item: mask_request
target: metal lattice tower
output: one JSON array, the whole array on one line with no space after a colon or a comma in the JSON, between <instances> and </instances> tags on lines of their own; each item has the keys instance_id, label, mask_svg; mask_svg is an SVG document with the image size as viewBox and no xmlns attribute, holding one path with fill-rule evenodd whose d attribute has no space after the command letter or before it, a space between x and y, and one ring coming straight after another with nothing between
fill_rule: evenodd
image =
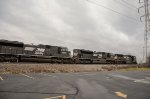
<instances>
[{"instance_id":1,"label":"metal lattice tower","mask_svg":"<svg viewBox=\"0 0 150 99\"><path fill-rule=\"evenodd\" d=\"M139 13L140 8L144 8L144 15L141 16L140 19L142 21L143 16L145 20L145 26L144 39L144 46L143 49L144 47L143 51L143 55L145 58L145 62L148 63L148 41L149 39L148 38L150 30L150 25L149 12L149 8L148 10L149 6L149 5L148 1L150 0L142 0L144 1L139 0L139 3L144 5L141 5L143 6L139 7L138 11ZM145 49L145 50L144 51L144 49Z\"/></svg>"}]
</instances>

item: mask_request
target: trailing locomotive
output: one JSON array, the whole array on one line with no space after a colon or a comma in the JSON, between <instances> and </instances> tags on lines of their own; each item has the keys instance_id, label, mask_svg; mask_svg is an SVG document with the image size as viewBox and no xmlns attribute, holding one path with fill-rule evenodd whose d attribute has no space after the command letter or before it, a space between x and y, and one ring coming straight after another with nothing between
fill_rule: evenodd
<instances>
[{"instance_id":1,"label":"trailing locomotive","mask_svg":"<svg viewBox=\"0 0 150 99\"><path fill-rule=\"evenodd\" d=\"M136 57L131 55L126 55L124 56L125 60L125 64L137 64Z\"/></svg>"},{"instance_id":2,"label":"trailing locomotive","mask_svg":"<svg viewBox=\"0 0 150 99\"><path fill-rule=\"evenodd\" d=\"M37 45L31 45L25 44L24 47L24 55L21 55L20 61L23 62L40 62L55 63L69 63L69 62L71 63L70 51L68 51L68 48L64 47L53 46L49 45L45 45L41 44Z\"/></svg>"},{"instance_id":3,"label":"trailing locomotive","mask_svg":"<svg viewBox=\"0 0 150 99\"><path fill-rule=\"evenodd\" d=\"M84 64L136 64L136 57L131 55L114 54L105 52L98 52L89 50L81 49L73 49L73 55L71 58L71 54L67 47L54 46L48 45L38 44L40 45L26 44L22 43L24 42L12 41L4 40L0 40L0 62L33 62L52 63L65 63Z\"/></svg>"},{"instance_id":4,"label":"trailing locomotive","mask_svg":"<svg viewBox=\"0 0 150 99\"><path fill-rule=\"evenodd\" d=\"M24 44L21 42L15 41L1 40L0 41L0 61L2 62L3 61L18 62L19 55L23 54L23 48Z\"/></svg>"},{"instance_id":5,"label":"trailing locomotive","mask_svg":"<svg viewBox=\"0 0 150 99\"><path fill-rule=\"evenodd\" d=\"M115 63L114 60L114 54L105 52L94 52L93 57L93 61L92 59L93 63L109 64L114 64Z\"/></svg>"},{"instance_id":6,"label":"trailing locomotive","mask_svg":"<svg viewBox=\"0 0 150 99\"><path fill-rule=\"evenodd\" d=\"M74 49L73 52L73 57L74 63L90 63L88 64L92 63L93 53L93 51L81 49Z\"/></svg>"}]
</instances>

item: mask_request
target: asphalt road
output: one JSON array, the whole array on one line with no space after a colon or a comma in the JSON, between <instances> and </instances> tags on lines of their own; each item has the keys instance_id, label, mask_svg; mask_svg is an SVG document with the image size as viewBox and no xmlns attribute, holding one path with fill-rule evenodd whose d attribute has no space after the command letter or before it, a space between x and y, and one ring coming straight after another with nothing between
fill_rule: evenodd
<instances>
[{"instance_id":1,"label":"asphalt road","mask_svg":"<svg viewBox=\"0 0 150 99\"><path fill-rule=\"evenodd\" d=\"M150 71L113 71L109 72L92 72L72 73L49 73L17 74L0 74L0 99L46 99L44 98L50 99L50 97L60 96L62 95L66 95L66 99L123 99L123 97L129 99L150 99ZM116 92L120 93L121 94L116 94ZM60 99L62 98L57 98Z\"/></svg>"}]
</instances>

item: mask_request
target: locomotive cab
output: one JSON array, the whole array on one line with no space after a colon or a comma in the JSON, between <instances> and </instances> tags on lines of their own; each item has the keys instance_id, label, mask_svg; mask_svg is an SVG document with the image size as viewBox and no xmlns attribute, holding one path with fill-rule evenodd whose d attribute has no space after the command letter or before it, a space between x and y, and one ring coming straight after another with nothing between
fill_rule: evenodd
<instances>
[{"instance_id":1,"label":"locomotive cab","mask_svg":"<svg viewBox=\"0 0 150 99\"><path fill-rule=\"evenodd\" d=\"M114 64L115 63L114 58L114 54L110 53L105 53L104 59L105 58L106 59L106 63L110 64Z\"/></svg>"},{"instance_id":2,"label":"locomotive cab","mask_svg":"<svg viewBox=\"0 0 150 99\"><path fill-rule=\"evenodd\" d=\"M94 60L95 59L99 59L103 58L103 53L101 52L94 52L93 55Z\"/></svg>"},{"instance_id":3,"label":"locomotive cab","mask_svg":"<svg viewBox=\"0 0 150 99\"><path fill-rule=\"evenodd\" d=\"M88 63L92 63L93 53L93 51L81 49L74 49L73 51L73 55L74 63L83 63L84 64Z\"/></svg>"},{"instance_id":4,"label":"locomotive cab","mask_svg":"<svg viewBox=\"0 0 150 99\"><path fill-rule=\"evenodd\" d=\"M131 56L132 60L132 64L137 64L136 57L135 56Z\"/></svg>"},{"instance_id":5,"label":"locomotive cab","mask_svg":"<svg viewBox=\"0 0 150 99\"><path fill-rule=\"evenodd\" d=\"M94 52L93 55L93 62L94 64L98 64L98 63L102 64L106 63L105 52Z\"/></svg>"},{"instance_id":6,"label":"locomotive cab","mask_svg":"<svg viewBox=\"0 0 150 99\"><path fill-rule=\"evenodd\" d=\"M115 62L118 64L125 64L126 63L126 59L127 57L125 55L121 54L115 54Z\"/></svg>"},{"instance_id":7,"label":"locomotive cab","mask_svg":"<svg viewBox=\"0 0 150 99\"><path fill-rule=\"evenodd\" d=\"M136 59L136 57L131 55L125 55L125 57L124 57L126 60L126 64L137 64Z\"/></svg>"},{"instance_id":8,"label":"locomotive cab","mask_svg":"<svg viewBox=\"0 0 150 99\"><path fill-rule=\"evenodd\" d=\"M70 55L70 50L69 52L67 47L61 47L59 48L60 52L58 53L65 55Z\"/></svg>"}]
</instances>

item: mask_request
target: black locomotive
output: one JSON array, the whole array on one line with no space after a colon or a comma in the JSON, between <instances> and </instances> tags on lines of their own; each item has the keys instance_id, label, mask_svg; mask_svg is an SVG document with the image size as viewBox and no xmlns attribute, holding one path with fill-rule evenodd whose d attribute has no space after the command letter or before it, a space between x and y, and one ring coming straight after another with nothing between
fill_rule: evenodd
<instances>
[{"instance_id":1,"label":"black locomotive","mask_svg":"<svg viewBox=\"0 0 150 99\"><path fill-rule=\"evenodd\" d=\"M66 47L54 46L48 45L38 44L40 45L26 44L22 43L24 42L12 41L4 40L0 40L0 62L31 62L56 63L65 63L84 64L136 64L136 57L131 55L114 54L105 52L99 52L87 50L81 49L73 49L73 55L71 58L71 52L67 50L69 49Z\"/></svg>"}]
</instances>

